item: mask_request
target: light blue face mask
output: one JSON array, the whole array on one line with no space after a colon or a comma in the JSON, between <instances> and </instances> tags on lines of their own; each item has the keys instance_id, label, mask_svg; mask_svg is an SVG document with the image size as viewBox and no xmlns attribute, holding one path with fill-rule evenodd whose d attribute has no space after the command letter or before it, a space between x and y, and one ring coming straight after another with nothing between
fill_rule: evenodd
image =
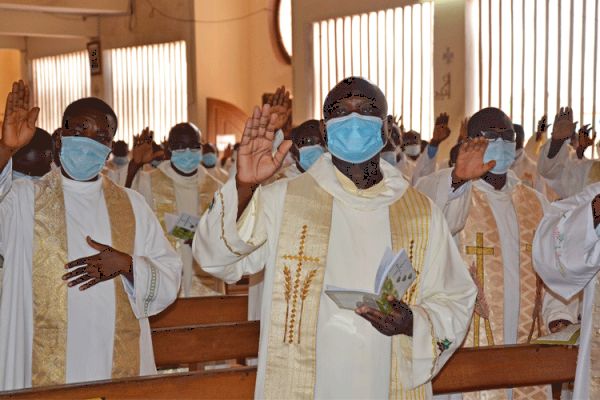
<instances>
[{"instance_id":1,"label":"light blue face mask","mask_svg":"<svg viewBox=\"0 0 600 400\"><path fill-rule=\"evenodd\" d=\"M384 145L382 138L382 126L383 122L381 118L373 116L365 116L357 113L353 113L347 116L331 119L326 123L327 133L327 146L330 153L337 158L351 163L355 164L367 161L380 152Z\"/></svg>"},{"instance_id":2,"label":"light blue face mask","mask_svg":"<svg viewBox=\"0 0 600 400\"><path fill-rule=\"evenodd\" d=\"M70 177L78 181L87 181L97 176L102 170L105 164L107 158L111 151L110 148L90 138L79 136L62 137L62 141L60 156L61 166Z\"/></svg>"},{"instance_id":3,"label":"light blue face mask","mask_svg":"<svg viewBox=\"0 0 600 400\"><path fill-rule=\"evenodd\" d=\"M162 160L152 160L150 163L152 167L157 168L162 162Z\"/></svg>"},{"instance_id":4,"label":"light blue face mask","mask_svg":"<svg viewBox=\"0 0 600 400\"><path fill-rule=\"evenodd\" d=\"M126 165L129 161L129 158L126 156L121 157L115 156L113 156L112 160L114 164L118 166L122 166Z\"/></svg>"},{"instance_id":5,"label":"light blue face mask","mask_svg":"<svg viewBox=\"0 0 600 400\"><path fill-rule=\"evenodd\" d=\"M217 157L215 153L208 153L202 155L202 162L206 167L211 168L215 166L217 162Z\"/></svg>"},{"instance_id":6,"label":"light blue face mask","mask_svg":"<svg viewBox=\"0 0 600 400\"><path fill-rule=\"evenodd\" d=\"M13 181L19 179L27 179L29 180L36 181L40 179L40 177L36 177L25 174L15 170L13 170L12 173L12 179Z\"/></svg>"},{"instance_id":7,"label":"light blue face mask","mask_svg":"<svg viewBox=\"0 0 600 400\"><path fill-rule=\"evenodd\" d=\"M299 163L303 170L306 171L320 158L323 153L324 155L324 148L320 145L311 145L309 146L304 146L299 149Z\"/></svg>"},{"instance_id":8,"label":"light blue face mask","mask_svg":"<svg viewBox=\"0 0 600 400\"><path fill-rule=\"evenodd\" d=\"M386 151L381 153L381 158L383 159L390 164L394 166L397 164L395 151Z\"/></svg>"},{"instance_id":9,"label":"light blue face mask","mask_svg":"<svg viewBox=\"0 0 600 400\"><path fill-rule=\"evenodd\" d=\"M197 169L200 164L202 160L202 155L201 150L197 149L189 149L177 150L172 151L171 161L176 168L182 172L187 174L191 173Z\"/></svg>"},{"instance_id":10,"label":"light blue face mask","mask_svg":"<svg viewBox=\"0 0 600 400\"><path fill-rule=\"evenodd\" d=\"M599 225L595 227L595 231L599 239L600 237L600 223Z\"/></svg>"},{"instance_id":11,"label":"light blue face mask","mask_svg":"<svg viewBox=\"0 0 600 400\"><path fill-rule=\"evenodd\" d=\"M516 143L506 141L500 138L488 142L488 146L485 152L483 162L486 163L492 160L496 161L495 167L490 171L494 174L501 175L507 173L509 169L514 162L516 153Z\"/></svg>"}]
</instances>

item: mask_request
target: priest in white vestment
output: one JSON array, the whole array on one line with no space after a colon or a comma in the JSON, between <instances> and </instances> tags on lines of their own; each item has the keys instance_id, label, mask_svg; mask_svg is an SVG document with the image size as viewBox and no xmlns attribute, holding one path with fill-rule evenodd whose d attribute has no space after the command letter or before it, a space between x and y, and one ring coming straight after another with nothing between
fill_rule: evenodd
<instances>
[{"instance_id":1,"label":"priest in white vestment","mask_svg":"<svg viewBox=\"0 0 600 400\"><path fill-rule=\"evenodd\" d=\"M600 316L597 311L600 305L598 273L600 269L600 198L597 197L600 192L600 182L586 187L583 191L572 197L552 204L538 228L534 242L534 250L535 268L547 286L566 299L576 298L583 290L583 301L581 317L581 334L573 399L593 399L600 398Z\"/></svg>"},{"instance_id":2,"label":"priest in white vestment","mask_svg":"<svg viewBox=\"0 0 600 400\"><path fill-rule=\"evenodd\" d=\"M183 262L182 297L216 295L224 293L224 284L210 276L206 276L194 262L191 247L191 241L186 242L169 234L167 227L167 217L176 219L183 213L199 218L209 205L214 193L222 185L219 181L208 173L201 163L203 157L199 129L190 123L182 123L174 126L170 131L168 141L171 160L162 161L154 171L134 171L136 178L133 188L144 196L147 202L154 211L171 243L177 250ZM146 156L144 160L150 160L154 158ZM139 169L141 165L136 163L135 168Z\"/></svg>"},{"instance_id":3,"label":"priest in white vestment","mask_svg":"<svg viewBox=\"0 0 600 400\"><path fill-rule=\"evenodd\" d=\"M238 157L238 171L216 194L213 203L200 222L194 241L194 254L204 269L228 282L235 282L244 274L265 271L257 381L255 398L384 398L400 396L432 398L431 380L461 343L472 313L476 289L458 253L442 214L426 197L410 187L395 168L378 160L387 139L385 124L387 106L384 95L376 86L359 78L348 78L332 89L325 102L324 140L329 150L305 174L264 187L245 182L264 182L279 167L292 143L285 141L273 156L271 150L274 133L269 122L269 108L256 109L252 119L247 122ZM355 311L340 309L323 291L327 285L371 291L379 261L388 246L395 251L405 248L419 277L400 302L388 297L394 310L387 316L378 310L358 304Z\"/></svg>"},{"instance_id":4,"label":"priest in white vestment","mask_svg":"<svg viewBox=\"0 0 600 400\"><path fill-rule=\"evenodd\" d=\"M553 326L560 321L577 322L578 304L576 299L568 304L550 293L541 289L532 266L531 249L535 230L548 204L545 196L523 184L509 168L515 159L516 137L511 120L497 108L487 108L478 112L470 118L468 125L469 140L460 148L455 168L443 170L421 179L416 188L430 197L443 211L463 257L479 284L481 298L476 307L471 328L464 343L465 347L525 343L549 332L549 325ZM544 387L528 387L515 390L514 397L534 399L544 394ZM468 393L467 398L488 398L493 392ZM502 398L502 391L497 391L495 395Z\"/></svg>"},{"instance_id":5,"label":"priest in white vestment","mask_svg":"<svg viewBox=\"0 0 600 400\"><path fill-rule=\"evenodd\" d=\"M61 384L156 373L148 317L161 311L175 300L180 285L181 261L169 244L152 212L139 194L119 187L107 178L98 175L104 165L117 125L116 117L108 105L96 98L80 99L65 109L59 147L62 169L53 171L39 181L21 180L12 182L10 154L31 140L38 109L27 110L28 90L22 81L14 84L7 101L7 109L0 141L0 236L5 257L4 289L0 306L0 391L36 386Z\"/></svg>"},{"instance_id":6,"label":"priest in white vestment","mask_svg":"<svg viewBox=\"0 0 600 400\"><path fill-rule=\"evenodd\" d=\"M436 158L438 150L436 143L427 145L425 151L421 152L421 144L420 133L413 131L409 131L402 134L402 141L398 146L399 151L398 153L396 167L409 181L413 186L422 177L435 172L437 164ZM447 120L445 126L449 135L450 130L447 127ZM406 144L404 140L410 140Z\"/></svg>"},{"instance_id":7,"label":"priest in white vestment","mask_svg":"<svg viewBox=\"0 0 600 400\"><path fill-rule=\"evenodd\" d=\"M113 152L111 158L106 163L103 173L111 179L117 184L121 186L125 186L128 173L129 159L128 155L129 151L127 143L123 141L118 141L113 144Z\"/></svg>"},{"instance_id":8,"label":"priest in white vestment","mask_svg":"<svg viewBox=\"0 0 600 400\"><path fill-rule=\"evenodd\" d=\"M210 143L204 143L202 146L202 159L201 163L207 173L220 183L223 184L227 181L228 177L228 173L218 165L218 150L216 146Z\"/></svg>"}]
</instances>

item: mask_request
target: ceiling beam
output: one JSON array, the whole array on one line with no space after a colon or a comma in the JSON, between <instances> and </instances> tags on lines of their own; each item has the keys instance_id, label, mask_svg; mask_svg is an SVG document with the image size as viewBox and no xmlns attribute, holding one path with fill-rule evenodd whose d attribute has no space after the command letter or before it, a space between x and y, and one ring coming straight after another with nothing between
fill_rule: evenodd
<instances>
[{"instance_id":1,"label":"ceiling beam","mask_svg":"<svg viewBox=\"0 0 600 400\"><path fill-rule=\"evenodd\" d=\"M36 12L12 11L0 11L0 35L21 36L55 37L60 38L86 37L90 38L98 36L98 17L92 17L62 16Z\"/></svg>"},{"instance_id":2,"label":"ceiling beam","mask_svg":"<svg viewBox=\"0 0 600 400\"><path fill-rule=\"evenodd\" d=\"M125 15L129 13L129 0L18 0L0 0L0 10L24 11L33 12L62 13L84 15Z\"/></svg>"}]
</instances>

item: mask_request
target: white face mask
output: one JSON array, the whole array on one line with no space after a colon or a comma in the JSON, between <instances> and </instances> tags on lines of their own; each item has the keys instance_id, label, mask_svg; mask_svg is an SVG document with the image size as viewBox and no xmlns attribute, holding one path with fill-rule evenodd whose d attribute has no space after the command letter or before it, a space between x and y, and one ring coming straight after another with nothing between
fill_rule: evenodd
<instances>
[{"instance_id":1,"label":"white face mask","mask_svg":"<svg viewBox=\"0 0 600 400\"><path fill-rule=\"evenodd\" d=\"M404 147L403 152L408 156L416 157L417 156L421 153L421 145L419 144L411 144L413 145L408 145Z\"/></svg>"}]
</instances>

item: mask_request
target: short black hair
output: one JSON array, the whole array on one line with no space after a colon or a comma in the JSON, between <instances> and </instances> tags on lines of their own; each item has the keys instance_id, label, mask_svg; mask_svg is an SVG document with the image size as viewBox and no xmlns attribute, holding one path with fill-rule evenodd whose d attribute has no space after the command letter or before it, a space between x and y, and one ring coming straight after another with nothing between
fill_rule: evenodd
<instances>
[{"instance_id":1,"label":"short black hair","mask_svg":"<svg viewBox=\"0 0 600 400\"><path fill-rule=\"evenodd\" d=\"M17 151L13 156L16 159L18 159L33 149L43 151L47 150L53 152L53 141L51 135L46 131L40 128L36 128L34 135L31 141L26 145Z\"/></svg>"},{"instance_id":2,"label":"short black hair","mask_svg":"<svg viewBox=\"0 0 600 400\"><path fill-rule=\"evenodd\" d=\"M197 135L199 141L201 141L201 133L197 126L190 122L186 122L182 123L179 123L175 125L170 129L167 141L170 142L173 134L181 133L186 134L193 134Z\"/></svg>"},{"instance_id":3,"label":"short black hair","mask_svg":"<svg viewBox=\"0 0 600 400\"><path fill-rule=\"evenodd\" d=\"M76 114L80 110L83 108L90 108L95 109L103 113L104 115L109 116L114 120L115 124L115 134L118 127L118 120L116 115L113 109L106 103L102 100L98 98L94 97L85 97L77 100L69 104L63 112L62 123L62 128L68 128L67 123L68 119Z\"/></svg>"},{"instance_id":4,"label":"short black hair","mask_svg":"<svg viewBox=\"0 0 600 400\"><path fill-rule=\"evenodd\" d=\"M490 128L490 125L494 125L494 121L504 120L510 127L514 129L512 122L508 116L500 109L492 107L487 107L476 112L469 120L467 125L468 137L471 138L481 136L481 131L484 131Z\"/></svg>"},{"instance_id":5,"label":"short black hair","mask_svg":"<svg viewBox=\"0 0 600 400\"><path fill-rule=\"evenodd\" d=\"M338 83L330 90L325 99L323 106L323 114L326 120L330 118L333 112L333 105L343 98L354 96L364 96L373 98L380 101L382 107L381 112L384 116L387 115L388 104L383 91L375 84L367 79L360 77L353 76L344 79Z\"/></svg>"},{"instance_id":6,"label":"short black hair","mask_svg":"<svg viewBox=\"0 0 600 400\"><path fill-rule=\"evenodd\" d=\"M122 156L126 155L129 151L129 149L128 145L125 141L121 140L114 142L112 148L113 146L113 153L118 156L120 155Z\"/></svg>"}]
</instances>

